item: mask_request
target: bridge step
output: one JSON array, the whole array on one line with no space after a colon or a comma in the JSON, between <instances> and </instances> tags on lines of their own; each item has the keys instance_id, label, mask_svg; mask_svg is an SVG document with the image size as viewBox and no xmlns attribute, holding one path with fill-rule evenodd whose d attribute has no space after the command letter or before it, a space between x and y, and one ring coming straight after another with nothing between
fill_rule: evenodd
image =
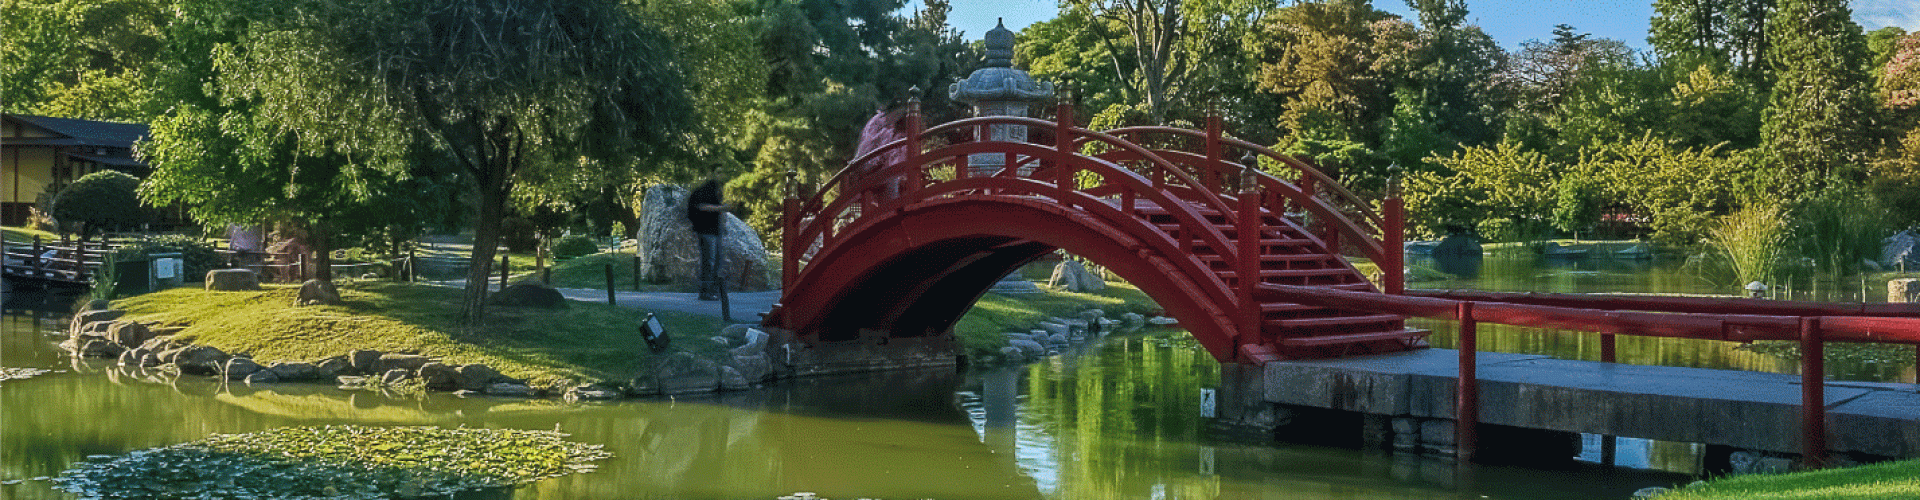
<instances>
[{"instance_id":1,"label":"bridge step","mask_svg":"<svg viewBox=\"0 0 1920 500\"><path fill-rule=\"evenodd\" d=\"M1354 316L1336 316L1316 318L1273 319L1263 321L1265 325L1293 329L1299 329L1339 327L1368 324L1397 322L1405 319L1401 316L1395 315L1358 315Z\"/></svg>"},{"instance_id":2,"label":"bridge step","mask_svg":"<svg viewBox=\"0 0 1920 500\"><path fill-rule=\"evenodd\" d=\"M1287 338L1280 341L1283 346L1294 347L1307 347L1391 340L1409 340L1422 338L1431 333L1426 330L1406 328L1395 331L1389 331L1320 336Z\"/></svg>"},{"instance_id":3,"label":"bridge step","mask_svg":"<svg viewBox=\"0 0 1920 500\"><path fill-rule=\"evenodd\" d=\"M1311 277L1340 276L1352 276L1353 272L1349 269L1328 267L1326 268L1291 269L1263 269L1258 272L1260 278L1288 278ZM1236 280L1239 276L1239 272L1231 270L1216 270L1215 274L1226 280Z\"/></svg>"}]
</instances>

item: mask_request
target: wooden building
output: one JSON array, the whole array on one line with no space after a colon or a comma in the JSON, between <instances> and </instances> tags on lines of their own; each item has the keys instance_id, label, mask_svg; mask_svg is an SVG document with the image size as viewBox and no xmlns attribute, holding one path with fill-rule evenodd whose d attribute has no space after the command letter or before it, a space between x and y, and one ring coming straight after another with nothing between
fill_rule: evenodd
<instances>
[{"instance_id":1,"label":"wooden building","mask_svg":"<svg viewBox=\"0 0 1920 500\"><path fill-rule=\"evenodd\" d=\"M149 166L135 158L133 145L150 134L148 125L10 114L0 115L0 225L23 226L32 208L44 208L57 191L82 176L104 170L118 170L143 178L150 172Z\"/></svg>"}]
</instances>

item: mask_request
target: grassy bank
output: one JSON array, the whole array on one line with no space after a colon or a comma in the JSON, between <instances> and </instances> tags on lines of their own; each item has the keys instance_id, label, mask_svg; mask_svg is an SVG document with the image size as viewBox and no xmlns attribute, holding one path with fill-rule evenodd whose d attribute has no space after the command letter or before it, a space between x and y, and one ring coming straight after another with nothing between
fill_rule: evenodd
<instances>
[{"instance_id":1,"label":"grassy bank","mask_svg":"<svg viewBox=\"0 0 1920 500\"><path fill-rule=\"evenodd\" d=\"M1724 478L1700 483L1657 496L1656 500L1870 500L1920 498L1920 460L1908 460L1855 467L1775 475L1752 475Z\"/></svg>"},{"instance_id":2,"label":"grassy bank","mask_svg":"<svg viewBox=\"0 0 1920 500\"><path fill-rule=\"evenodd\" d=\"M491 307L484 325L467 328L458 319L461 289L402 283L341 283L342 305L294 307L298 287L272 286L257 292L218 292L181 288L115 301L115 306L129 311L130 318L184 327L178 337L234 353L246 353L261 361L314 361L363 349L441 356L451 363L483 363L539 386L573 382L626 381L648 365L652 355L636 332L644 311L576 301L564 310ZM718 349L709 342L698 342L724 326L718 318L663 311L657 313L669 330L682 336L675 349Z\"/></svg>"}]
</instances>

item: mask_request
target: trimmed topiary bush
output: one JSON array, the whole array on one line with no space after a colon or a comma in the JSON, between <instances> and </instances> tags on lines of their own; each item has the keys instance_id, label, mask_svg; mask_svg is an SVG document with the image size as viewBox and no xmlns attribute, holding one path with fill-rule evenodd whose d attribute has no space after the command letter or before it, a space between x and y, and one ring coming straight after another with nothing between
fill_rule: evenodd
<instances>
[{"instance_id":1,"label":"trimmed topiary bush","mask_svg":"<svg viewBox=\"0 0 1920 500\"><path fill-rule=\"evenodd\" d=\"M103 171L84 176L55 195L50 205L51 216L66 227L67 231L79 232L83 239L105 228L140 223L147 218L137 195L140 180L130 175L115 171Z\"/></svg>"}]
</instances>

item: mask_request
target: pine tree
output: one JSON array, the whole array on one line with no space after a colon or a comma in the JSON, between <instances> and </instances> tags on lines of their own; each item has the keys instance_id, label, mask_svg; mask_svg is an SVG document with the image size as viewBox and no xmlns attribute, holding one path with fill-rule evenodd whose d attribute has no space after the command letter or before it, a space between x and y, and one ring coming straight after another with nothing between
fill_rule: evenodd
<instances>
[{"instance_id":1,"label":"pine tree","mask_svg":"<svg viewBox=\"0 0 1920 500\"><path fill-rule=\"evenodd\" d=\"M1778 8L1767 20L1767 36L1773 42L1768 57L1775 81L1762 126L1762 146L1805 178L1821 182L1835 174L1849 175L1879 146L1877 110L1872 101L1871 80L1866 72L1867 51L1862 29L1853 22L1845 0L1781 0Z\"/></svg>"}]
</instances>

